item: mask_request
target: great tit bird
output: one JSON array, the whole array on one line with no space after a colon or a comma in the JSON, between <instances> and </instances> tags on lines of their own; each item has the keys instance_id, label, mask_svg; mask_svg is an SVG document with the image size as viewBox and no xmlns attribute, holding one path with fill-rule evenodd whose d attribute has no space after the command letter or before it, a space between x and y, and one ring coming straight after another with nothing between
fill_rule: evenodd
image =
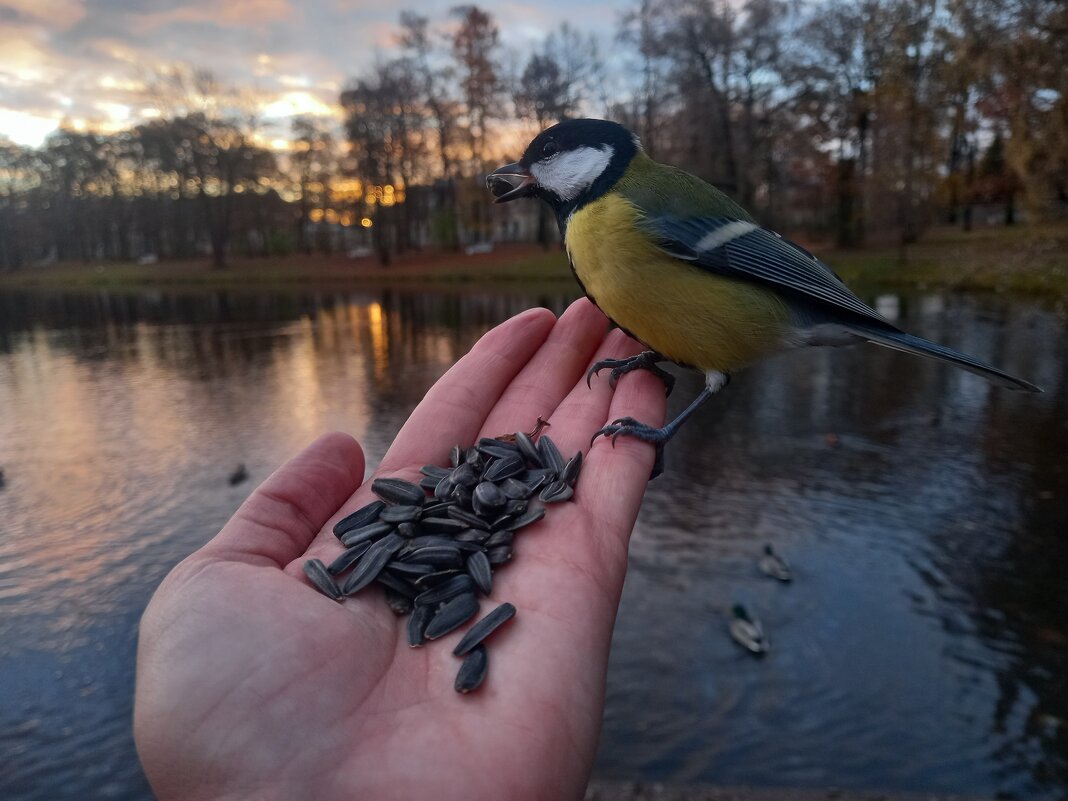
<instances>
[{"instance_id":1,"label":"great tit bird","mask_svg":"<svg viewBox=\"0 0 1068 801\"><path fill-rule=\"evenodd\" d=\"M498 204L529 196L542 199L554 210L573 272L585 293L613 322L649 349L634 357L595 363L589 375L610 367L612 381L635 369L648 369L664 379L669 393L674 379L657 365L666 360L704 372L705 388L674 421L659 429L628 417L615 420L597 435L630 435L658 445L654 477L662 470L663 447L701 404L727 384L731 373L772 353L805 346L841 345L865 341L954 364L1009 389L1037 392L1039 388L959 352L901 331L854 295L828 266L798 245L757 224L747 212L718 189L680 169L657 163L643 151L639 139L620 124L597 119L572 119L546 129L531 142L518 162L501 167L486 178Z\"/></svg>"}]
</instances>

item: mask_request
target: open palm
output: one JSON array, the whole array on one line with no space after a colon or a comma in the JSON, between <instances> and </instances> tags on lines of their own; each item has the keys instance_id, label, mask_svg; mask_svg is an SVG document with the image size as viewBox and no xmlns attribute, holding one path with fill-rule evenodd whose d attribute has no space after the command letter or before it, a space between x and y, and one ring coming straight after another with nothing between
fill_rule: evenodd
<instances>
[{"instance_id":1,"label":"open palm","mask_svg":"<svg viewBox=\"0 0 1068 801\"><path fill-rule=\"evenodd\" d=\"M451 445L530 428L539 416L550 420L552 436L564 453L588 452L573 502L551 506L545 518L516 535L515 561L495 572L493 593L482 613L507 600L517 606L517 618L493 638L488 679L477 693L461 697L452 687L460 661L450 653L462 630L417 650L408 647L403 625L373 588L338 605L310 588L300 566L311 555L330 561L342 550L329 529L335 520L372 500L360 448L348 435L327 434L265 481L213 541L181 563L162 584L142 619L134 730L147 775L160 798L354 799L358 798L557 799L581 797L593 760L601 720L608 647L626 567L627 544L654 457L653 447L634 439L589 441L606 421L629 414L656 424L664 415L663 385L645 373L626 378L614 393L605 379L587 388L584 375L592 360L635 353L636 344L619 332L608 334L601 312L583 299L557 320L546 310L527 311L490 332L431 389L398 435L375 475L416 479L423 463L443 464Z\"/></svg>"}]
</instances>

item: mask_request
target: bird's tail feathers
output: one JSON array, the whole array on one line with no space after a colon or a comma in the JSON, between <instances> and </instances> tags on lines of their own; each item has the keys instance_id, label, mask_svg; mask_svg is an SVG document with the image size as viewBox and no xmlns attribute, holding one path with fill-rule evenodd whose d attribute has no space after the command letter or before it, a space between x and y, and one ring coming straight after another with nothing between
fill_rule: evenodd
<instances>
[{"instance_id":1,"label":"bird's tail feathers","mask_svg":"<svg viewBox=\"0 0 1068 801\"><path fill-rule=\"evenodd\" d=\"M892 329L884 330L862 326L856 326L851 329L859 336L878 345L947 362L980 376L1003 388L1017 391L1042 392L1039 387L986 364L966 355L925 339Z\"/></svg>"}]
</instances>

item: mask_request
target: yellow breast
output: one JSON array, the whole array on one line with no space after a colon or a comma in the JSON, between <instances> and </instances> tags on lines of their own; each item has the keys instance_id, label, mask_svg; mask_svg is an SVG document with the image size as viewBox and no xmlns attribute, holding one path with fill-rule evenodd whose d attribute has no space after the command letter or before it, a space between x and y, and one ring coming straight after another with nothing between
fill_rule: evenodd
<instances>
[{"instance_id":1,"label":"yellow breast","mask_svg":"<svg viewBox=\"0 0 1068 801\"><path fill-rule=\"evenodd\" d=\"M675 259L655 247L637 228L641 212L620 195L608 194L575 212L568 224L564 242L576 273L589 295L609 317L650 347L674 361L701 369L731 372L784 347L783 338L789 328L790 313L785 303L775 292L755 284L722 277Z\"/></svg>"}]
</instances>

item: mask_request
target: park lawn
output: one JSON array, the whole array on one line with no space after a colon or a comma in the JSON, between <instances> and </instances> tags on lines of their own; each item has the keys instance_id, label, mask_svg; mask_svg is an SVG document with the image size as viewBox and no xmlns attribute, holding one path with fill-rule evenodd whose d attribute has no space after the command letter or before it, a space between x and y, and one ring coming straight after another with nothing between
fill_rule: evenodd
<instances>
[{"instance_id":1,"label":"park lawn","mask_svg":"<svg viewBox=\"0 0 1068 801\"><path fill-rule=\"evenodd\" d=\"M374 286L416 289L448 287L531 291L556 288L573 280L564 253L558 245L546 250L530 245L500 245L493 253L468 256L461 253L424 251L405 255L386 268L370 258L351 260L339 255L324 255L233 259L225 269L213 269L206 260L166 262L150 265L123 263L58 264L0 274L0 288L83 289L137 290L146 288L274 290ZM933 289L955 291L992 291L1036 295L1059 299L1068 298L1068 227L1016 227L963 232L953 229L936 229L902 253L897 247L838 250L813 246L813 250L837 271L848 284L860 288Z\"/></svg>"}]
</instances>

